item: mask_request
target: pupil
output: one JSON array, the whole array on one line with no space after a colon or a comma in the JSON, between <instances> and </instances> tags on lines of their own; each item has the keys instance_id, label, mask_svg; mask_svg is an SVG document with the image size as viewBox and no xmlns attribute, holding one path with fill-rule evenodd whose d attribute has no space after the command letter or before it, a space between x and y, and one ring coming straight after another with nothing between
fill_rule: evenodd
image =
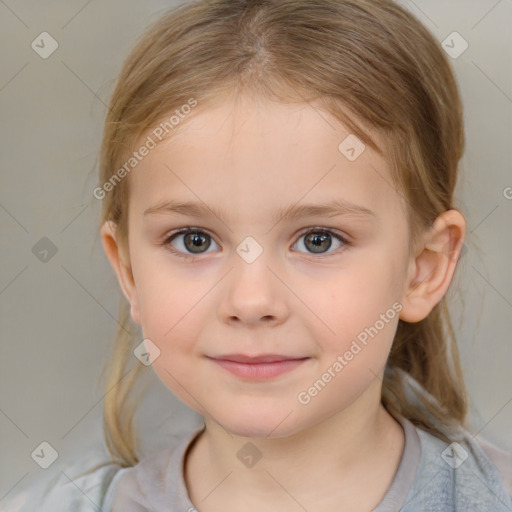
<instances>
[{"instance_id":1,"label":"pupil","mask_svg":"<svg viewBox=\"0 0 512 512\"><path fill-rule=\"evenodd\" d=\"M190 234L190 232L186 237L186 244L188 248L192 250L195 248L200 248L201 246L205 241L205 236L199 233L194 233ZM191 240L191 244L189 243Z\"/></svg>"},{"instance_id":2,"label":"pupil","mask_svg":"<svg viewBox=\"0 0 512 512\"><path fill-rule=\"evenodd\" d=\"M306 245L309 240L313 245L312 252L317 252L315 253L321 252L322 245L326 240L329 242L326 247L322 248L325 250L329 249L331 245L330 234L311 234L306 237Z\"/></svg>"},{"instance_id":3,"label":"pupil","mask_svg":"<svg viewBox=\"0 0 512 512\"><path fill-rule=\"evenodd\" d=\"M321 250L328 250L332 243L329 234L320 234L316 233L307 235L306 240L306 245L311 242L312 246L312 252L318 253L323 251ZM186 236L186 244L189 249L198 248L205 242L205 236L199 233L193 233ZM322 248L322 244L326 245L325 244L326 240L328 242L327 245ZM192 241L192 246L189 245L188 241Z\"/></svg>"}]
</instances>

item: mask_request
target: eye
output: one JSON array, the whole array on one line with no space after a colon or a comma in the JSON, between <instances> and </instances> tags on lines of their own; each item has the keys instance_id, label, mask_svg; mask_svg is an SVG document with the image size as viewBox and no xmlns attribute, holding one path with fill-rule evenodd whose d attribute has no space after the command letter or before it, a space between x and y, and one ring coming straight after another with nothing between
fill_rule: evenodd
<instances>
[{"instance_id":1,"label":"eye","mask_svg":"<svg viewBox=\"0 0 512 512\"><path fill-rule=\"evenodd\" d=\"M178 256L186 258L192 258L196 255L207 253L212 243L218 246L211 236L206 232L198 228L187 227L171 234L161 243ZM331 230L325 228L315 227L302 234L294 246L299 245L304 246L309 254L329 254L344 246L349 246L350 244L344 237ZM333 239L338 243L338 247L334 247L334 251L329 251L333 244Z\"/></svg>"},{"instance_id":2,"label":"eye","mask_svg":"<svg viewBox=\"0 0 512 512\"><path fill-rule=\"evenodd\" d=\"M323 228L314 228L302 234L296 244L304 246L312 254L324 254L331 248L332 244L333 238L340 244L336 249L341 247L350 245L350 243L342 236L330 230ZM302 238L304 240L301 244Z\"/></svg>"},{"instance_id":3,"label":"eye","mask_svg":"<svg viewBox=\"0 0 512 512\"><path fill-rule=\"evenodd\" d=\"M208 233L196 228L185 228L168 236L162 244L169 247L170 250L180 256L187 257L192 257L195 255L206 253L212 242L216 244Z\"/></svg>"}]
</instances>

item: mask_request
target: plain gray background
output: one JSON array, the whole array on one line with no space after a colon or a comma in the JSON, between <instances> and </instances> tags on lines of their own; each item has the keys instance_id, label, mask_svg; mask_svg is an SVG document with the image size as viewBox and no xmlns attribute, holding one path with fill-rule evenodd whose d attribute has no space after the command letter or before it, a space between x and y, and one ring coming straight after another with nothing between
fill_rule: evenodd
<instances>
[{"instance_id":1,"label":"plain gray background","mask_svg":"<svg viewBox=\"0 0 512 512\"><path fill-rule=\"evenodd\" d=\"M0 201L0 220L2 228L2 266L0 280L1 336L0 379L0 511L3 498L57 467L42 470L30 456L42 441L48 441L65 461L102 445L101 416L104 391L98 373L113 344L120 291L96 235L101 205L91 194L97 183L96 166L107 102L124 58L145 27L176 2L159 0L122 2L118 0L28 1L0 0L0 40L3 48L0 72L1 152L2 183ZM488 439L512 451L512 345L510 336L512 309L512 174L511 170L512 120L512 0L403 0L403 4L421 19L441 44L455 30L469 43L468 49L452 62L459 82L465 107L467 146L456 196L468 222L467 249L449 292L464 370L471 396L473 424ZM155 378L154 392L141 409L140 420L152 421L147 443L170 443L201 420L163 388ZM30 45L45 30L58 42L58 50L43 60ZM58 251L45 262L38 260L32 249L45 236ZM465 313L461 317L461 299L465 300Z\"/></svg>"}]
</instances>

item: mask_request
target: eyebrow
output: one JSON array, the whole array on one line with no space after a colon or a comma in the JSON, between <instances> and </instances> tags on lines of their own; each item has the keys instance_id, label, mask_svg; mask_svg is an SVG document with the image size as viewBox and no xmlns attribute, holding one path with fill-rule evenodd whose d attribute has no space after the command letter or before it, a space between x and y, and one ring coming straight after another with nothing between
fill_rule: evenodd
<instances>
[{"instance_id":1,"label":"eyebrow","mask_svg":"<svg viewBox=\"0 0 512 512\"><path fill-rule=\"evenodd\" d=\"M294 204L276 211L272 218L273 222L277 223L283 220L293 221L305 217L319 216L330 217L344 215L369 220L376 220L377 216L374 212L363 206L359 205L340 199L336 199L322 204ZM213 214L222 221L226 223L226 212L223 210L217 211L209 207L204 203L188 202L164 201L145 210L143 214L144 217L154 214L166 214L183 215L200 218L201 217L206 217Z\"/></svg>"}]
</instances>

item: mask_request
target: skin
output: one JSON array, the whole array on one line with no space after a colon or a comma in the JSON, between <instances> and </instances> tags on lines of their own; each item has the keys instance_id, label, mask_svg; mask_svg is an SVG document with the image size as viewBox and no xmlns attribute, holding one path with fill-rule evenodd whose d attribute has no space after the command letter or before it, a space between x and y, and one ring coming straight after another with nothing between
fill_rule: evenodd
<instances>
[{"instance_id":1,"label":"skin","mask_svg":"<svg viewBox=\"0 0 512 512\"><path fill-rule=\"evenodd\" d=\"M172 137L158 144L130 175L129 222L129 254L124 254L116 240L114 223L106 222L102 229L103 245L131 307L132 318L160 351L152 366L163 382L177 397L204 416L206 429L186 455L185 478L190 497L198 510L291 510L370 510L379 503L393 480L404 450L403 428L380 404L382 375L399 319L414 323L424 318L448 291L465 233L465 219L456 209L442 213L411 255L408 251L408 224L401 196L393 189L387 163L369 147L352 163L337 148L349 133L337 119L306 104L287 105L240 97L194 112ZM275 353L310 359L291 372L267 381L242 381L205 357L230 353L257 354ZM402 308L307 405L299 402L298 393L308 389L344 353L365 327L372 326L396 302ZM347 200L374 211L375 217L317 215L277 222L272 217L278 209L297 203L322 204L334 198ZM212 213L201 218L163 212L144 215L145 210L167 200L200 202L226 214L222 221ZM169 233L184 227L201 228L207 235L193 259L181 258L169 248L187 254L184 234L165 245ZM319 227L332 230L351 242L347 246L332 236L319 254L313 252L304 235ZM249 264L235 250L248 235L254 238L264 251ZM254 467L245 467L236 455L249 440L263 455ZM448 259L446 247L454 249Z\"/></svg>"}]
</instances>

